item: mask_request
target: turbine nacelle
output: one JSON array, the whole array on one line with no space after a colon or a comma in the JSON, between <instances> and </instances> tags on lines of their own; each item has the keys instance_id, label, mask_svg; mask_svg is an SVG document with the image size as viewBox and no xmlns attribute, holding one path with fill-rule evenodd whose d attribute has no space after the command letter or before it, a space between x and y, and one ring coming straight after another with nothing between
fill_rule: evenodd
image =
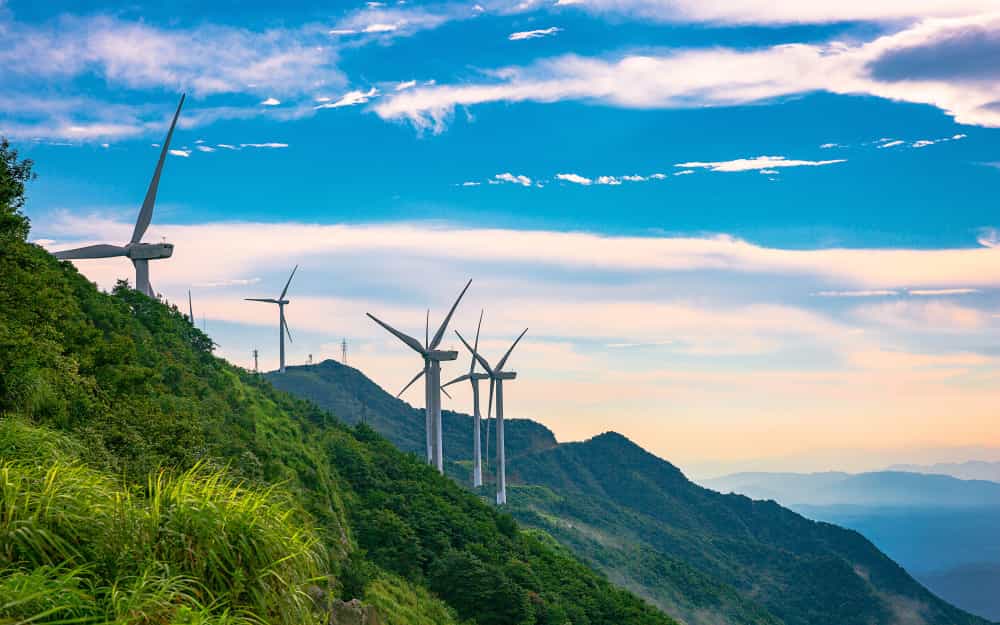
<instances>
[{"instance_id":1,"label":"turbine nacelle","mask_svg":"<svg viewBox=\"0 0 1000 625\"><path fill-rule=\"evenodd\" d=\"M458 359L458 352L453 350L428 350L425 357L429 360L434 360L439 362L444 361L453 361Z\"/></svg>"},{"instance_id":2,"label":"turbine nacelle","mask_svg":"<svg viewBox=\"0 0 1000 625\"><path fill-rule=\"evenodd\" d=\"M146 243L134 243L125 246L126 256L133 260L150 260L170 258L174 249L174 245L169 243L156 243L152 244Z\"/></svg>"}]
</instances>

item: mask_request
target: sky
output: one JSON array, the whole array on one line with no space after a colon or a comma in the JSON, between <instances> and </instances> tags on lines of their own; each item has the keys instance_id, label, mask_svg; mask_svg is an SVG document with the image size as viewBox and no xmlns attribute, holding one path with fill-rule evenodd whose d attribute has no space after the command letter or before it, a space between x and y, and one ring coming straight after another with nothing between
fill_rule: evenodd
<instances>
[{"instance_id":1,"label":"sky","mask_svg":"<svg viewBox=\"0 0 1000 625\"><path fill-rule=\"evenodd\" d=\"M420 358L365 317L368 311L419 337L429 307L433 332L467 279L474 280L451 326L469 336L485 309L481 345L496 360L525 326L530 330L509 361L519 376L504 395L506 416L537 418L565 441L617 430L697 477L737 470L867 470L895 463L1000 459L1000 229L995 197L1000 181L1000 0L490 0L460 2L221 2L120 3L0 0L0 131L37 164L27 207L35 241L51 250L128 240L179 95L187 94L145 242L173 242L174 257L151 263L152 286L183 309L190 289L197 319L218 343L218 355L248 367L255 347L265 369L277 365L277 310L244 297L276 297L294 265L300 266L290 289L288 363L340 357L340 340L348 340L348 362L394 393L419 369ZM130 263L122 258L75 263L103 289L134 275ZM444 408L471 411L471 393L461 384ZM465 352L441 374L446 379L468 370ZM403 397L420 408L423 394L414 388ZM450 332L444 345L462 349Z\"/></svg>"}]
</instances>

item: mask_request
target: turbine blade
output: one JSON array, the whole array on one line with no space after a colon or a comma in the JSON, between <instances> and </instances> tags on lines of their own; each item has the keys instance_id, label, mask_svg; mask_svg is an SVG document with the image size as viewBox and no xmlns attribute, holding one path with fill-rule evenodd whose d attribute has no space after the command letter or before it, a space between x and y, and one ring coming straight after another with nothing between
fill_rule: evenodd
<instances>
[{"instance_id":1,"label":"turbine blade","mask_svg":"<svg viewBox=\"0 0 1000 625\"><path fill-rule=\"evenodd\" d=\"M286 294L289 287L291 281L299 265L296 265L293 270L288 279L281 294L278 299L283 300Z\"/></svg>"},{"instance_id":2,"label":"turbine blade","mask_svg":"<svg viewBox=\"0 0 1000 625\"><path fill-rule=\"evenodd\" d=\"M436 348L442 340L448 324L450 321L459 303L471 284L472 280L470 279L461 292L456 300L434 336L430 344L430 349Z\"/></svg>"},{"instance_id":3,"label":"turbine blade","mask_svg":"<svg viewBox=\"0 0 1000 625\"><path fill-rule=\"evenodd\" d=\"M277 304L278 300L273 299L269 298L243 298L247 301L264 302L269 303L273 303Z\"/></svg>"},{"instance_id":4,"label":"turbine blade","mask_svg":"<svg viewBox=\"0 0 1000 625\"><path fill-rule=\"evenodd\" d=\"M471 376L468 374L464 374L444 384L441 388L443 389L446 387L462 381L470 379Z\"/></svg>"},{"instance_id":5,"label":"turbine blade","mask_svg":"<svg viewBox=\"0 0 1000 625\"><path fill-rule=\"evenodd\" d=\"M490 417L491 419L493 402L495 383L495 379L491 377L490 382L488 404L488 410L487 422L488 424Z\"/></svg>"},{"instance_id":6,"label":"turbine blade","mask_svg":"<svg viewBox=\"0 0 1000 625\"><path fill-rule=\"evenodd\" d=\"M528 330L526 327L525 329L517 338L500 361L497 367L497 371L501 371L503 367L508 358L518 343Z\"/></svg>"},{"instance_id":7,"label":"turbine blade","mask_svg":"<svg viewBox=\"0 0 1000 625\"><path fill-rule=\"evenodd\" d=\"M449 399L452 399L452 396L445 390L443 386L441 387L440 388L441 392L445 394Z\"/></svg>"},{"instance_id":8,"label":"turbine blade","mask_svg":"<svg viewBox=\"0 0 1000 625\"><path fill-rule=\"evenodd\" d=\"M397 398L401 396L406 390L416 382L424 375L425 371L421 369L416 376L409 381L397 395Z\"/></svg>"},{"instance_id":9,"label":"turbine blade","mask_svg":"<svg viewBox=\"0 0 1000 625\"><path fill-rule=\"evenodd\" d=\"M472 347L468 343L456 329L456 334L460 339L463 344L477 361L482 365L487 373L492 377L494 373L493 369L489 365L489 363Z\"/></svg>"},{"instance_id":10,"label":"turbine blade","mask_svg":"<svg viewBox=\"0 0 1000 625\"><path fill-rule=\"evenodd\" d=\"M474 352L478 354L478 344L480 333L482 321L483 320L484 310L481 310L481 313L477 327L477 330L474 343ZM470 375L474 372L476 361L475 357L471 357L470 367L469 371Z\"/></svg>"},{"instance_id":11,"label":"turbine blade","mask_svg":"<svg viewBox=\"0 0 1000 625\"><path fill-rule=\"evenodd\" d=\"M424 344L427 349L430 349L429 342L429 316L430 310L428 307L425 320L425 342Z\"/></svg>"},{"instance_id":12,"label":"turbine blade","mask_svg":"<svg viewBox=\"0 0 1000 625\"><path fill-rule=\"evenodd\" d=\"M188 290L189 302L189 318L193 326L194 322L193 309L191 293L190 289Z\"/></svg>"},{"instance_id":13,"label":"turbine blade","mask_svg":"<svg viewBox=\"0 0 1000 625\"><path fill-rule=\"evenodd\" d=\"M290 342L293 342L292 339L288 325L286 321L282 321L282 324Z\"/></svg>"},{"instance_id":14,"label":"turbine blade","mask_svg":"<svg viewBox=\"0 0 1000 625\"><path fill-rule=\"evenodd\" d=\"M371 319L398 338L407 345L422 355L426 354L426 350L420 344L418 340L393 328L370 313L366 313Z\"/></svg>"},{"instance_id":15,"label":"turbine blade","mask_svg":"<svg viewBox=\"0 0 1000 625\"><path fill-rule=\"evenodd\" d=\"M88 259L114 257L127 255L127 250L123 247L106 244L97 244L68 250L58 251L53 254L56 258L61 260L82 259Z\"/></svg>"},{"instance_id":16,"label":"turbine blade","mask_svg":"<svg viewBox=\"0 0 1000 625\"><path fill-rule=\"evenodd\" d=\"M139 243L151 221L159 183L166 156L167 156L171 139L185 99L185 94L182 95L164 142L159 159L149 186L142 206L139 213L130 243Z\"/></svg>"}]
</instances>

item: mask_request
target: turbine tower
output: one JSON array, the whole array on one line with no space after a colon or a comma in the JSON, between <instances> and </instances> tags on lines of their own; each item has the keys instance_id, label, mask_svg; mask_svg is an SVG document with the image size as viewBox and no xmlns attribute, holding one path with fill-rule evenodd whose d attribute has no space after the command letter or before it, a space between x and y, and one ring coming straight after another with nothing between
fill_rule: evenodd
<instances>
[{"instance_id":1,"label":"turbine tower","mask_svg":"<svg viewBox=\"0 0 1000 625\"><path fill-rule=\"evenodd\" d=\"M299 265L295 265L281 293L277 299L265 298L245 298L246 301L263 302L277 304L279 309L279 373L285 373L285 345L284 341L286 332L290 343L292 339L285 319L284 306L290 303L285 297L291 281Z\"/></svg>"},{"instance_id":2,"label":"turbine tower","mask_svg":"<svg viewBox=\"0 0 1000 625\"><path fill-rule=\"evenodd\" d=\"M195 326L195 322L193 312L193 308L192 301L191 292L192 291L188 290L189 308L189 320L192 326Z\"/></svg>"},{"instance_id":3,"label":"turbine tower","mask_svg":"<svg viewBox=\"0 0 1000 625\"><path fill-rule=\"evenodd\" d=\"M452 380L443 386L441 389L464 380L469 380L472 388L473 398L473 458L474 462L473 481L473 487L482 487L481 417L479 393L479 380L491 379L488 374L475 371L477 351L483 313L481 312L472 353L469 372Z\"/></svg>"},{"instance_id":4,"label":"turbine tower","mask_svg":"<svg viewBox=\"0 0 1000 625\"><path fill-rule=\"evenodd\" d=\"M182 94L164 143L154 173L138 216L130 242L123 246L100 244L56 252L53 256L62 260L92 259L124 256L129 258L134 265L136 274L135 289L151 297L156 297L149 279L149 260L169 258L172 254L174 245L164 242L151 244L140 242L151 221L160 178L173 133L185 98Z\"/></svg>"},{"instance_id":5,"label":"turbine tower","mask_svg":"<svg viewBox=\"0 0 1000 625\"><path fill-rule=\"evenodd\" d=\"M429 310L425 325L425 341L423 345L416 339L393 328L370 313L365 314L423 357L424 368L414 376L399 393L397 397L401 396L407 389L421 378L425 376L425 421L427 456L428 463L435 465L439 472L444 473L441 416L441 399L440 362L457 360L458 351L442 350L437 349L443 338L449 323L460 301L471 284L471 278L461 292L433 337L429 338Z\"/></svg>"},{"instance_id":6,"label":"turbine tower","mask_svg":"<svg viewBox=\"0 0 1000 625\"><path fill-rule=\"evenodd\" d=\"M496 367L492 368L482 355L473 347L456 331L459 338L475 359L483 366L490 380L490 388L488 410L488 420L491 412L495 388L496 396L497 417L496 430L497 468L497 493L496 497L497 505L505 505L507 500L506 495L506 472L503 409L503 381L516 379L516 372L502 370L507 360L518 343L527 331L527 327L517 338L498 363Z\"/></svg>"}]
</instances>

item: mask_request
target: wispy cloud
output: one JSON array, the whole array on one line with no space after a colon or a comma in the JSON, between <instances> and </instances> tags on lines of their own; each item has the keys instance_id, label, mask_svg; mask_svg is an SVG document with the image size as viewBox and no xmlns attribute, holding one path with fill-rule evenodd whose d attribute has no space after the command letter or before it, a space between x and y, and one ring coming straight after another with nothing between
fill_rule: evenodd
<instances>
[{"instance_id":1,"label":"wispy cloud","mask_svg":"<svg viewBox=\"0 0 1000 625\"><path fill-rule=\"evenodd\" d=\"M253 285L262 282L260 278L254 277L256 278L239 278L219 280L218 281L200 282L194 284L195 287L204 288L214 288L234 286L242 286Z\"/></svg>"},{"instance_id":2,"label":"wispy cloud","mask_svg":"<svg viewBox=\"0 0 1000 625\"><path fill-rule=\"evenodd\" d=\"M1000 127L1000 112L993 104L1000 95L1000 79L989 66L974 61L989 54L989 41L1000 32L1000 15L981 15L944 20L928 20L865 43L787 44L764 49L742 50L720 48L683 50L657 55L630 55L612 59L568 55L486 73L483 81L413 89L382 101L373 108L382 118L410 120L417 128L443 132L455 109L490 102L551 102L567 100L595 101L626 108L678 108L748 104L817 91L839 94L864 94L892 100L933 105L953 116L959 123ZM925 57L942 59L933 67L918 60ZM967 37L970 32L984 33L982 37Z\"/></svg>"},{"instance_id":3,"label":"wispy cloud","mask_svg":"<svg viewBox=\"0 0 1000 625\"><path fill-rule=\"evenodd\" d=\"M908 294L916 296L937 296L960 295L979 293L979 289L965 288L949 288L945 289L918 289L908 290Z\"/></svg>"},{"instance_id":4,"label":"wispy cloud","mask_svg":"<svg viewBox=\"0 0 1000 625\"><path fill-rule=\"evenodd\" d=\"M529 187L532 185L532 179L524 175L515 175L509 172L497 174L493 177L493 181L517 184L522 186Z\"/></svg>"},{"instance_id":5,"label":"wispy cloud","mask_svg":"<svg viewBox=\"0 0 1000 625\"><path fill-rule=\"evenodd\" d=\"M783 156L760 156L751 158L743 158L726 161L710 162L702 162L694 161L676 164L675 167L686 169L705 169L715 172L737 172L770 170L773 174L776 168L801 167L815 167L836 164L846 162L846 159L837 159L816 161L788 159Z\"/></svg>"},{"instance_id":6,"label":"wispy cloud","mask_svg":"<svg viewBox=\"0 0 1000 625\"><path fill-rule=\"evenodd\" d=\"M268 97L259 104L266 106L277 106L281 104L279 100L273 97Z\"/></svg>"},{"instance_id":7,"label":"wispy cloud","mask_svg":"<svg viewBox=\"0 0 1000 625\"><path fill-rule=\"evenodd\" d=\"M188 149L170 149L168 151L170 155L186 158L190 157L192 151Z\"/></svg>"},{"instance_id":8,"label":"wispy cloud","mask_svg":"<svg viewBox=\"0 0 1000 625\"><path fill-rule=\"evenodd\" d=\"M869 297L879 297L894 296L900 293L894 290L878 289L871 290L859 290L837 291L821 291L813 294L820 297L848 297L852 298Z\"/></svg>"},{"instance_id":9,"label":"wispy cloud","mask_svg":"<svg viewBox=\"0 0 1000 625\"><path fill-rule=\"evenodd\" d=\"M555 175L556 179L585 186L593 184L593 180L575 173L559 173Z\"/></svg>"},{"instance_id":10,"label":"wispy cloud","mask_svg":"<svg viewBox=\"0 0 1000 625\"><path fill-rule=\"evenodd\" d=\"M550 27L550 28L531 30L511 33L507 38L512 41L517 41L540 38L554 35L563 29L556 27Z\"/></svg>"},{"instance_id":11,"label":"wispy cloud","mask_svg":"<svg viewBox=\"0 0 1000 625\"><path fill-rule=\"evenodd\" d=\"M380 91L375 87L371 87L368 91L354 90L346 93L337 100L332 102L325 102L314 107L316 109L325 109L345 107L358 105L366 103L371 99L378 96Z\"/></svg>"}]
</instances>

